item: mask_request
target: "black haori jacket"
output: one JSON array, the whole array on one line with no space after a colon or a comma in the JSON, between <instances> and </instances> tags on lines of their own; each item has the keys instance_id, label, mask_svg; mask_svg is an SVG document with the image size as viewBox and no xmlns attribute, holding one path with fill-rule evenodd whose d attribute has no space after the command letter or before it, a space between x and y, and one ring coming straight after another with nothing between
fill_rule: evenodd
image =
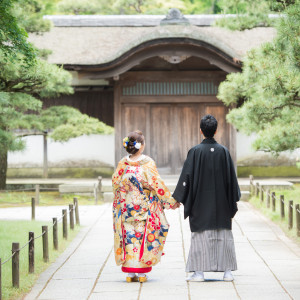
<instances>
[{"instance_id":1,"label":"black haori jacket","mask_svg":"<svg viewBox=\"0 0 300 300\"><path fill-rule=\"evenodd\" d=\"M213 229L231 229L232 225L231 220L237 212L237 201L239 201L241 195L233 163L229 152L227 148L219 144L212 138L206 138L198 145L189 150L182 172L173 196L177 201L184 204L184 218L189 217L190 227L192 232L196 232Z\"/></svg>"}]
</instances>

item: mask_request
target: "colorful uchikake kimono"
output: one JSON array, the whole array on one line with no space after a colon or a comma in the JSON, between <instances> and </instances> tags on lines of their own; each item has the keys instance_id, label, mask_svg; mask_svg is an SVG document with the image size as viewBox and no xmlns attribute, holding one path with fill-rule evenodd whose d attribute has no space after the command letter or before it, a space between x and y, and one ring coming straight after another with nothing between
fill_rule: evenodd
<instances>
[{"instance_id":1,"label":"colorful uchikake kimono","mask_svg":"<svg viewBox=\"0 0 300 300\"><path fill-rule=\"evenodd\" d=\"M164 208L171 208L176 202L171 196L170 192L162 180L159 175L154 161L148 156L142 155L138 161L134 161L130 160L129 156L125 157L120 161L116 170L112 178L114 194L113 211L114 245L115 258L117 265L122 265L122 271L129 273L146 273L151 271L152 267L158 263L163 252L163 248L167 237L169 226L164 212Z\"/></svg>"}]
</instances>

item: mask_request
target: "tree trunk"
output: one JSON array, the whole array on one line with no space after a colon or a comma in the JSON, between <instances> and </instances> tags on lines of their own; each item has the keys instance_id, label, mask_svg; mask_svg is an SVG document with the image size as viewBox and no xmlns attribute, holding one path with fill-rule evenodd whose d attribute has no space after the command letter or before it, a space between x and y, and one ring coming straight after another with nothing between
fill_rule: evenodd
<instances>
[{"instance_id":1,"label":"tree trunk","mask_svg":"<svg viewBox=\"0 0 300 300\"><path fill-rule=\"evenodd\" d=\"M6 187L6 183L7 165L7 150L6 152L5 150L0 152L0 190L4 190Z\"/></svg>"}]
</instances>

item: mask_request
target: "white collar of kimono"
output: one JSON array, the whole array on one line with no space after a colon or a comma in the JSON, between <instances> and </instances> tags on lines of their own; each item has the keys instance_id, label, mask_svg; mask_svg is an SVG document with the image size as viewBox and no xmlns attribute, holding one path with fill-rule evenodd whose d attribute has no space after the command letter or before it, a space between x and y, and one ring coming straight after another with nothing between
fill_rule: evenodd
<instances>
[{"instance_id":1,"label":"white collar of kimono","mask_svg":"<svg viewBox=\"0 0 300 300\"><path fill-rule=\"evenodd\" d=\"M142 160L146 157L145 156L143 153L137 160L132 160L130 159L130 155L127 155L127 160L131 162L137 162Z\"/></svg>"}]
</instances>

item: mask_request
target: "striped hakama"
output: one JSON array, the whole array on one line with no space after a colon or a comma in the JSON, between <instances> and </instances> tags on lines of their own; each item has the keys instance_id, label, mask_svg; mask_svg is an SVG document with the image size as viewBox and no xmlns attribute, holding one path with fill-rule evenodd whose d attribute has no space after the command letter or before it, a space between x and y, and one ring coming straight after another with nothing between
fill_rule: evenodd
<instances>
[{"instance_id":1,"label":"striped hakama","mask_svg":"<svg viewBox=\"0 0 300 300\"><path fill-rule=\"evenodd\" d=\"M223 272L227 270L233 271L237 269L237 265L235 251L234 241L232 231L228 229L220 229L216 230L207 230L199 232L192 232L191 241L191 245L190 249L186 268L186 272L202 271L205 272Z\"/></svg>"}]
</instances>

